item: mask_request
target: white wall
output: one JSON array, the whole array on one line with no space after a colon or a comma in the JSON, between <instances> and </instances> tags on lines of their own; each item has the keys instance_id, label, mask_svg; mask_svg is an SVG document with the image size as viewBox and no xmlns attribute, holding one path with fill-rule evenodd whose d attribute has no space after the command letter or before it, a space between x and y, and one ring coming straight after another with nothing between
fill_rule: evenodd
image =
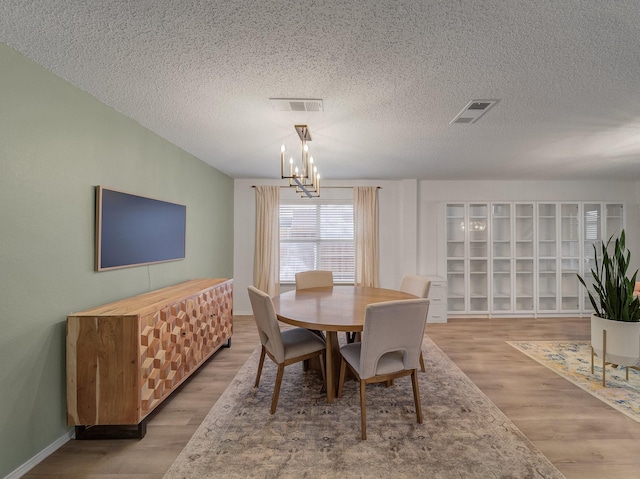
<instances>
[{"instance_id":1,"label":"white wall","mask_svg":"<svg viewBox=\"0 0 640 479\"><path fill-rule=\"evenodd\" d=\"M388 181L361 180L326 182L326 186L379 186L380 266L380 287L396 288L405 273L446 276L444 240L444 202L460 201L602 201L621 202L626 204L627 241L632 253L633 269L640 267L640 219L639 202L640 182L578 182L502 181L428 181L408 180ZM234 186L234 239L234 314L252 314L246 289L253 281L253 265L255 226L255 197L253 185L266 184L283 185L283 180L236 179ZM323 198L337 198L352 197L351 188L337 189L325 188L322 192ZM292 189L282 188L281 198L294 197Z\"/></svg>"}]
</instances>

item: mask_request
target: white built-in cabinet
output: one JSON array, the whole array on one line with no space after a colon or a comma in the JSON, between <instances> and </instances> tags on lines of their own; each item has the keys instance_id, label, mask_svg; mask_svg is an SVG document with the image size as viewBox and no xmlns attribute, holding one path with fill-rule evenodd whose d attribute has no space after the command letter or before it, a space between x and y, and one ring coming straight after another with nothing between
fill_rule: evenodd
<instances>
[{"instance_id":1,"label":"white built-in cabinet","mask_svg":"<svg viewBox=\"0 0 640 479\"><path fill-rule=\"evenodd\" d=\"M588 313L591 309L587 294L578 281L577 273L590 282L590 269L593 265L593 245L620 232L624 225L624 211L622 203L586 202L490 202L446 203L446 233L447 307L449 316L464 315L495 316L499 315L520 316L534 316L575 315Z\"/></svg>"}]
</instances>

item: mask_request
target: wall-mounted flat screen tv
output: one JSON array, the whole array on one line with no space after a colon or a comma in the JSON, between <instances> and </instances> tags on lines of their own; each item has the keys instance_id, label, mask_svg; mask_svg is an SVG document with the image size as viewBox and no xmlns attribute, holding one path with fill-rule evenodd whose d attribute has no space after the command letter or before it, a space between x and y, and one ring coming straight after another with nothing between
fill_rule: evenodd
<instances>
[{"instance_id":1,"label":"wall-mounted flat screen tv","mask_svg":"<svg viewBox=\"0 0 640 479\"><path fill-rule=\"evenodd\" d=\"M186 214L186 206L97 186L96 191L96 260L95 269L99 271L185 259Z\"/></svg>"}]
</instances>

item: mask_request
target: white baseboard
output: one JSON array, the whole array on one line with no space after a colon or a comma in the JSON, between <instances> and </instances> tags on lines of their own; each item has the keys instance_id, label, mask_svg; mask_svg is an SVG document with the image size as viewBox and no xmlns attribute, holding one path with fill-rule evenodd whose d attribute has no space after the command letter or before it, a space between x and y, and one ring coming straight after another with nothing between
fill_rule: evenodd
<instances>
[{"instance_id":1,"label":"white baseboard","mask_svg":"<svg viewBox=\"0 0 640 479\"><path fill-rule=\"evenodd\" d=\"M71 439L74 437L74 431L73 429L55 441L16 469L7 475L4 479L18 479L28 472Z\"/></svg>"}]
</instances>

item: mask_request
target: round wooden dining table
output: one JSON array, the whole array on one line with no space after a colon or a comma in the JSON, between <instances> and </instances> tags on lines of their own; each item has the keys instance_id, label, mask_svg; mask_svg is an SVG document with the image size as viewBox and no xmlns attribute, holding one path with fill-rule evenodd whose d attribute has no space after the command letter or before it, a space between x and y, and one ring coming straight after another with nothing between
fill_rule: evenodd
<instances>
[{"instance_id":1,"label":"round wooden dining table","mask_svg":"<svg viewBox=\"0 0 640 479\"><path fill-rule=\"evenodd\" d=\"M415 299L416 296L395 290L369 287L347 286L331 286L289 291L273 298L273 302L279 321L291 325L313 330L325 331L327 343L326 360L327 402L332 403L335 398L339 365L339 345L337 333L342 332L358 333L363 330L366 305L387 301L409 299Z\"/></svg>"}]
</instances>

